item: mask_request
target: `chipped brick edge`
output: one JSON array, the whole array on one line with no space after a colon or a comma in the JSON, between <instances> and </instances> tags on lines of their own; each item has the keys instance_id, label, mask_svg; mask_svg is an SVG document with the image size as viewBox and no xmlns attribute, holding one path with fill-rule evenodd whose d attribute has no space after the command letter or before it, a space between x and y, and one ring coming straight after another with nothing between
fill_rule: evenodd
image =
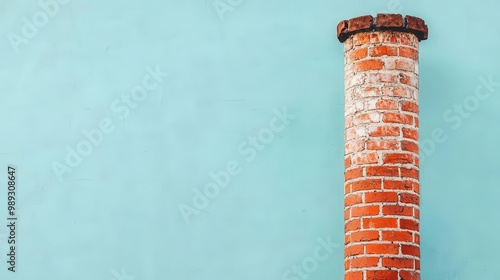
<instances>
[{"instance_id":1,"label":"chipped brick edge","mask_svg":"<svg viewBox=\"0 0 500 280\"><path fill-rule=\"evenodd\" d=\"M376 18L371 16L372 15L363 16L341 21L337 27L337 37L342 43L350 36L356 33L380 30L391 30L412 33L416 35L419 41L428 39L428 27L422 19L417 17L407 15L403 18L402 14L377 14Z\"/></svg>"}]
</instances>

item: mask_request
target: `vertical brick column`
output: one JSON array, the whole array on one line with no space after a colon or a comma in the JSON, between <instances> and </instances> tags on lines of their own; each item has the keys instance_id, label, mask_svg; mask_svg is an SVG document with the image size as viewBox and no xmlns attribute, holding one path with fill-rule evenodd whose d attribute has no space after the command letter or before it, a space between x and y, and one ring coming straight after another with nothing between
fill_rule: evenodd
<instances>
[{"instance_id":1,"label":"vertical brick column","mask_svg":"<svg viewBox=\"0 0 500 280\"><path fill-rule=\"evenodd\" d=\"M345 280L365 280L420 279L419 190L418 119L418 55L419 41L427 39L427 27L421 19L408 16L380 14L376 17L364 16L341 22L338 26L338 38L345 46L345 241Z\"/></svg>"}]
</instances>

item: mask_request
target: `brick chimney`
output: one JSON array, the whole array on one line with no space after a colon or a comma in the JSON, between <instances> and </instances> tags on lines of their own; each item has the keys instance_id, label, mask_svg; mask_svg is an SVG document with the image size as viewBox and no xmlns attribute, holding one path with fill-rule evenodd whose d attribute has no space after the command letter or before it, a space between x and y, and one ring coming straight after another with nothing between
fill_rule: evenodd
<instances>
[{"instance_id":1,"label":"brick chimney","mask_svg":"<svg viewBox=\"0 0 500 280\"><path fill-rule=\"evenodd\" d=\"M419 86L418 69L419 41L427 39L428 29L423 19L395 14L379 14L375 17L363 16L340 22L337 29L338 39L344 44L345 56L345 209L345 280L352 280L404 280L420 279L420 245L419 223L420 209L418 132L419 122L418 90Z\"/></svg>"}]
</instances>

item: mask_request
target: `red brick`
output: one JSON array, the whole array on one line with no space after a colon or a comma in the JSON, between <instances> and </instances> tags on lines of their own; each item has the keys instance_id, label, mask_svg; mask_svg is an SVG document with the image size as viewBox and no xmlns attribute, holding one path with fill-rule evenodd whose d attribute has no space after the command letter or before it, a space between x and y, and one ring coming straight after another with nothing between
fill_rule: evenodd
<instances>
[{"instance_id":1,"label":"red brick","mask_svg":"<svg viewBox=\"0 0 500 280\"><path fill-rule=\"evenodd\" d=\"M426 40L428 37L428 27L422 19L416 17L408 16L403 20L402 16L398 14L378 14L376 20L370 15L363 16L341 21L337 26L337 36L340 42L344 42L352 34L356 35L365 33L370 30L377 29L383 29L369 34L371 35L376 34L381 35L385 38L379 38L378 42L384 42L397 43L401 41L400 37L405 34L414 33L418 40Z\"/></svg>"},{"instance_id":2,"label":"red brick","mask_svg":"<svg viewBox=\"0 0 500 280\"><path fill-rule=\"evenodd\" d=\"M415 129L403 128L402 130L404 139L405 138L410 139L418 141L418 131Z\"/></svg>"},{"instance_id":3,"label":"red brick","mask_svg":"<svg viewBox=\"0 0 500 280\"><path fill-rule=\"evenodd\" d=\"M360 88L359 97L359 98L372 97L376 97L380 96L380 89L376 87L367 86L369 87L364 87Z\"/></svg>"},{"instance_id":4,"label":"red brick","mask_svg":"<svg viewBox=\"0 0 500 280\"><path fill-rule=\"evenodd\" d=\"M357 255L364 254L364 246L362 245L352 245L347 247L346 247L344 251L344 257L349 257Z\"/></svg>"},{"instance_id":5,"label":"red brick","mask_svg":"<svg viewBox=\"0 0 500 280\"><path fill-rule=\"evenodd\" d=\"M351 218L350 209L345 209L344 212L344 220L349 220Z\"/></svg>"},{"instance_id":6,"label":"red brick","mask_svg":"<svg viewBox=\"0 0 500 280\"><path fill-rule=\"evenodd\" d=\"M395 192L369 192L364 194L365 196L365 203L384 202L398 202L398 194Z\"/></svg>"},{"instance_id":7,"label":"red brick","mask_svg":"<svg viewBox=\"0 0 500 280\"><path fill-rule=\"evenodd\" d=\"M353 157L353 164L357 165L366 164L373 164L378 162L378 157L377 153L376 153L370 152L372 153L368 153L358 154Z\"/></svg>"},{"instance_id":8,"label":"red brick","mask_svg":"<svg viewBox=\"0 0 500 280\"><path fill-rule=\"evenodd\" d=\"M351 193L351 184L345 184L345 187L344 185L345 190L344 194L348 194Z\"/></svg>"},{"instance_id":9,"label":"red brick","mask_svg":"<svg viewBox=\"0 0 500 280\"><path fill-rule=\"evenodd\" d=\"M414 75L406 74L401 72L399 75L400 81L400 83L410 86L415 87L413 88L418 88L419 84L418 83L418 78Z\"/></svg>"},{"instance_id":10,"label":"red brick","mask_svg":"<svg viewBox=\"0 0 500 280\"><path fill-rule=\"evenodd\" d=\"M350 260L345 260L344 263L344 267L345 271L349 270L350 268ZM362 272L360 272L361 276L362 278ZM359 280L364 280L361 278L359 278ZM354 277L353 279L355 279Z\"/></svg>"},{"instance_id":11,"label":"red brick","mask_svg":"<svg viewBox=\"0 0 500 280\"><path fill-rule=\"evenodd\" d=\"M399 75L396 73L370 73L370 75L368 75L367 80L368 83L395 83L399 81L400 79Z\"/></svg>"},{"instance_id":12,"label":"red brick","mask_svg":"<svg viewBox=\"0 0 500 280\"><path fill-rule=\"evenodd\" d=\"M353 219L345 223L345 232L351 232L349 231L359 230L361 227L361 220L359 219Z\"/></svg>"},{"instance_id":13,"label":"red brick","mask_svg":"<svg viewBox=\"0 0 500 280\"><path fill-rule=\"evenodd\" d=\"M413 216L414 218L419 220L420 218L420 210L415 208L414 207L414 212Z\"/></svg>"},{"instance_id":14,"label":"red brick","mask_svg":"<svg viewBox=\"0 0 500 280\"><path fill-rule=\"evenodd\" d=\"M405 18L406 20L406 28L415 32L419 40L426 40L428 37L428 28L424 21L422 19L415 17L407 15Z\"/></svg>"},{"instance_id":15,"label":"red brick","mask_svg":"<svg viewBox=\"0 0 500 280\"><path fill-rule=\"evenodd\" d=\"M380 190L382 181L379 179L366 179L368 180L364 180L353 182L351 187L352 191L352 192L370 190Z\"/></svg>"},{"instance_id":16,"label":"red brick","mask_svg":"<svg viewBox=\"0 0 500 280\"><path fill-rule=\"evenodd\" d=\"M413 185L413 191L418 194L420 193L420 184L418 183L413 182L412 187Z\"/></svg>"},{"instance_id":17,"label":"red brick","mask_svg":"<svg viewBox=\"0 0 500 280\"><path fill-rule=\"evenodd\" d=\"M383 116L383 122L390 123L397 123L413 125L413 117L410 115L398 113L394 113L386 112Z\"/></svg>"},{"instance_id":18,"label":"red brick","mask_svg":"<svg viewBox=\"0 0 500 280\"><path fill-rule=\"evenodd\" d=\"M379 259L378 257L360 257L352 260L351 263L352 268L360 268L375 267L378 265Z\"/></svg>"},{"instance_id":19,"label":"red brick","mask_svg":"<svg viewBox=\"0 0 500 280\"><path fill-rule=\"evenodd\" d=\"M387 56L396 56L398 52L398 51L397 47L387 46L381 45L383 46L376 46L371 48L370 52L370 56L374 57Z\"/></svg>"},{"instance_id":20,"label":"red brick","mask_svg":"<svg viewBox=\"0 0 500 280\"><path fill-rule=\"evenodd\" d=\"M387 190L412 190L413 186L412 187L412 182L408 181L398 181L388 180L384 180L383 184L383 188Z\"/></svg>"},{"instance_id":21,"label":"red brick","mask_svg":"<svg viewBox=\"0 0 500 280\"><path fill-rule=\"evenodd\" d=\"M403 255L407 255L416 257L420 257L420 249L418 246L408 245L403 244L401 248L402 253Z\"/></svg>"},{"instance_id":22,"label":"red brick","mask_svg":"<svg viewBox=\"0 0 500 280\"><path fill-rule=\"evenodd\" d=\"M344 168L346 169L350 167L351 165L351 160L350 156L346 156L348 157L345 157L344 162Z\"/></svg>"},{"instance_id":23,"label":"red brick","mask_svg":"<svg viewBox=\"0 0 500 280\"><path fill-rule=\"evenodd\" d=\"M360 128L349 128L351 129L346 129L345 134L345 140L348 141L359 138L363 137L366 135L366 131L364 129Z\"/></svg>"},{"instance_id":24,"label":"red brick","mask_svg":"<svg viewBox=\"0 0 500 280\"><path fill-rule=\"evenodd\" d=\"M389 228L397 228L397 226L398 222L396 218L364 218L363 221L363 228L366 229L370 229Z\"/></svg>"},{"instance_id":25,"label":"red brick","mask_svg":"<svg viewBox=\"0 0 500 280\"><path fill-rule=\"evenodd\" d=\"M358 33L353 36L353 45L356 46L362 45L370 43L370 37L368 33Z\"/></svg>"},{"instance_id":26,"label":"red brick","mask_svg":"<svg viewBox=\"0 0 500 280\"><path fill-rule=\"evenodd\" d=\"M410 61L402 59L397 59L396 61L396 65L395 65L397 70L400 70L414 72L415 70L415 62Z\"/></svg>"},{"instance_id":27,"label":"red brick","mask_svg":"<svg viewBox=\"0 0 500 280\"><path fill-rule=\"evenodd\" d=\"M419 196L413 193L401 193L400 196L400 202L402 203L418 205L420 200Z\"/></svg>"},{"instance_id":28,"label":"red brick","mask_svg":"<svg viewBox=\"0 0 500 280\"><path fill-rule=\"evenodd\" d=\"M400 42L401 32L389 31L380 31L379 34L379 42L384 43L398 43Z\"/></svg>"},{"instance_id":29,"label":"red brick","mask_svg":"<svg viewBox=\"0 0 500 280\"><path fill-rule=\"evenodd\" d=\"M404 111L412 112L414 113L418 113L419 111L419 107L417 103L413 102L406 101L402 101L401 104L401 109Z\"/></svg>"},{"instance_id":30,"label":"red brick","mask_svg":"<svg viewBox=\"0 0 500 280\"><path fill-rule=\"evenodd\" d=\"M386 126L379 126L369 131L369 135L374 137L391 136L399 136L400 134L400 128L398 127L392 126L388 126L384 125Z\"/></svg>"},{"instance_id":31,"label":"red brick","mask_svg":"<svg viewBox=\"0 0 500 280\"><path fill-rule=\"evenodd\" d=\"M395 70L408 71L413 72L415 69L415 63L411 61L410 60L397 58L397 59L391 58L393 59L388 59L384 60L384 69L389 70Z\"/></svg>"},{"instance_id":32,"label":"red brick","mask_svg":"<svg viewBox=\"0 0 500 280\"><path fill-rule=\"evenodd\" d=\"M399 28L403 27L403 23L404 23L402 15L398 14L377 14L376 19L376 26L379 27L399 27Z\"/></svg>"},{"instance_id":33,"label":"red brick","mask_svg":"<svg viewBox=\"0 0 500 280\"><path fill-rule=\"evenodd\" d=\"M382 261L382 265L383 267L394 268L413 268L414 266L414 261L413 259L401 258L383 258Z\"/></svg>"},{"instance_id":34,"label":"red brick","mask_svg":"<svg viewBox=\"0 0 500 280\"><path fill-rule=\"evenodd\" d=\"M420 273L417 271L412 271L400 270L399 273L400 278L398 279L405 280L420 280ZM417 264L415 267L415 269L418 269L419 269L419 267L417 268Z\"/></svg>"},{"instance_id":35,"label":"red brick","mask_svg":"<svg viewBox=\"0 0 500 280\"><path fill-rule=\"evenodd\" d=\"M363 173L363 168L352 168L354 169L347 170L344 175L345 177L345 181L346 181L357 178L362 177Z\"/></svg>"},{"instance_id":36,"label":"red brick","mask_svg":"<svg viewBox=\"0 0 500 280\"><path fill-rule=\"evenodd\" d=\"M349 141L349 142L345 144L345 153L348 154L359 152L363 151L365 148L365 142L362 140L352 140L354 141Z\"/></svg>"},{"instance_id":37,"label":"red brick","mask_svg":"<svg viewBox=\"0 0 500 280\"><path fill-rule=\"evenodd\" d=\"M359 271L355 272L347 272L345 275L345 279L343 280L363 280L363 272Z\"/></svg>"},{"instance_id":38,"label":"red brick","mask_svg":"<svg viewBox=\"0 0 500 280\"><path fill-rule=\"evenodd\" d=\"M399 56L410 58L414 60L418 60L418 51L415 49L409 47L405 47L401 46L400 48L399 46Z\"/></svg>"},{"instance_id":39,"label":"red brick","mask_svg":"<svg viewBox=\"0 0 500 280\"><path fill-rule=\"evenodd\" d=\"M407 87L403 86L395 86L389 87L391 86L385 86L387 87L383 87L383 95L388 96L400 97L411 98L412 96L412 94L411 90Z\"/></svg>"},{"instance_id":40,"label":"red brick","mask_svg":"<svg viewBox=\"0 0 500 280\"><path fill-rule=\"evenodd\" d=\"M370 59L368 60L364 60L356 63L356 71L364 71L375 70L379 70L383 68L383 64L381 60L374 59Z\"/></svg>"},{"instance_id":41,"label":"red brick","mask_svg":"<svg viewBox=\"0 0 500 280\"><path fill-rule=\"evenodd\" d=\"M416 179L418 180L419 178L419 171L415 169L405 168L401 168L401 177L404 177Z\"/></svg>"},{"instance_id":42,"label":"red brick","mask_svg":"<svg viewBox=\"0 0 500 280\"><path fill-rule=\"evenodd\" d=\"M359 217L376 216L380 214L380 207L377 205L372 205L368 206L365 206L355 207L351 209L351 217Z\"/></svg>"},{"instance_id":43,"label":"red brick","mask_svg":"<svg viewBox=\"0 0 500 280\"><path fill-rule=\"evenodd\" d=\"M407 141L402 141L401 143L401 147L403 151L405 151L412 152L417 154L419 153L419 149L418 144L417 144L413 142Z\"/></svg>"},{"instance_id":44,"label":"red brick","mask_svg":"<svg viewBox=\"0 0 500 280\"><path fill-rule=\"evenodd\" d=\"M383 99L381 100L380 100L376 103L376 107L377 109L386 110L396 110L397 108L397 103L395 100L391 100Z\"/></svg>"},{"instance_id":45,"label":"red brick","mask_svg":"<svg viewBox=\"0 0 500 280\"><path fill-rule=\"evenodd\" d=\"M382 231L382 240L385 241L392 241L409 242L413 242L413 237L411 232L403 231L396 231L392 230L394 231Z\"/></svg>"},{"instance_id":46,"label":"red brick","mask_svg":"<svg viewBox=\"0 0 500 280\"><path fill-rule=\"evenodd\" d=\"M351 19L348 22L348 32L353 32L365 29L369 29L372 25L373 21L373 17L369 15L365 16L362 16Z\"/></svg>"},{"instance_id":47,"label":"red brick","mask_svg":"<svg viewBox=\"0 0 500 280\"><path fill-rule=\"evenodd\" d=\"M413 216L413 208L408 206L390 205L384 205L382 209L383 216L384 215L388 215L405 216L409 216L409 217Z\"/></svg>"},{"instance_id":48,"label":"red brick","mask_svg":"<svg viewBox=\"0 0 500 280\"><path fill-rule=\"evenodd\" d=\"M399 245L397 244L367 244L366 247L366 254L398 254L399 252Z\"/></svg>"},{"instance_id":49,"label":"red brick","mask_svg":"<svg viewBox=\"0 0 500 280\"><path fill-rule=\"evenodd\" d=\"M349 194L351 195L347 195L344 199L344 206L347 207L358 204L362 204L362 195L358 194Z\"/></svg>"},{"instance_id":50,"label":"red brick","mask_svg":"<svg viewBox=\"0 0 500 280\"><path fill-rule=\"evenodd\" d=\"M348 61L354 61L362 59L367 57L368 55L368 48L361 48L354 50L349 53L348 56Z\"/></svg>"},{"instance_id":51,"label":"red brick","mask_svg":"<svg viewBox=\"0 0 500 280\"><path fill-rule=\"evenodd\" d=\"M398 271L392 270L369 270L367 271L366 272L367 278L365 279L374 280L399 280L398 275Z\"/></svg>"},{"instance_id":52,"label":"red brick","mask_svg":"<svg viewBox=\"0 0 500 280\"><path fill-rule=\"evenodd\" d=\"M414 242L413 240L414 243L419 245L420 243L420 235L417 233L415 233Z\"/></svg>"},{"instance_id":53,"label":"red brick","mask_svg":"<svg viewBox=\"0 0 500 280\"><path fill-rule=\"evenodd\" d=\"M345 42L343 41L347 38L348 26L348 21L346 20L342 20L337 26L337 36L341 42Z\"/></svg>"},{"instance_id":54,"label":"red brick","mask_svg":"<svg viewBox=\"0 0 500 280\"><path fill-rule=\"evenodd\" d=\"M379 238L379 232L377 231L372 231L363 231L353 232L351 235L351 242L356 242L371 241L378 240Z\"/></svg>"},{"instance_id":55,"label":"red brick","mask_svg":"<svg viewBox=\"0 0 500 280\"><path fill-rule=\"evenodd\" d=\"M379 33L380 32L374 32L370 33L370 42L371 44L375 44L380 42Z\"/></svg>"},{"instance_id":56,"label":"red brick","mask_svg":"<svg viewBox=\"0 0 500 280\"><path fill-rule=\"evenodd\" d=\"M379 112L371 112L367 113L357 114L358 115L354 116L353 121L354 125L366 124L380 122L380 115L377 113Z\"/></svg>"},{"instance_id":57,"label":"red brick","mask_svg":"<svg viewBox=\"0 0 500 280\"><path fill-rule=\"evenodd\" d=\"M403 229L415 231L419 231L419 223L413 220L405 219L400 219L400 228Z\"/></svg>"},{"instance_id":58,"label":"red brick","mask_svg":"<svg viewBox=\"0 0 500 280\"><path fill-rule=\"evenodd\" d=\"M372 167L366 167L366 172L367 176L399 176L399 171L398 167L397 167L376 166Z\"/></svg>"},{"instance_id":59,"label":"red brick","mask_svg":"<svg viewBox=\"0 0 500 280\"><path fill-rule=\"evenodd\" d=\"M385 164L398 164L396 163L405 164L412 164L414 160L414 158L411 154L395 153L391 153L389 154L385 154L383 158L384 165Z\"/></svg>"},{"instance_id":60,"label":"red brick","mask_svg":"<svg viewBox=\"0 0 500 280\"><path fill-rule=\"evenodd\" d=\"M353 40L352 36L345 39L344 44L344 51L346 52L352 49L353 47Z\"/></svg>"},{"instance_id":61,"label":"red brick","mask_svg":"<svg viewBox=\"0 0 500 280\"><path fill-rule=\"evenodd\" d=\"M367 145L367 149L370 150L397 150L399 146L398 147L399 142L396 140L368 140Z\"/></svg>"},{"instance_id":62,"label":"red brick","mask_svg":"<svg viewBox=\"0 0 500 280\"><path fill-rule=\"evenodd\" d=\"M411 33L402 33L401 35L401 39L400 43L403 45L406 45L417 48L419 47L419 41L415 34Z\"/></svg>"}]
</instances>

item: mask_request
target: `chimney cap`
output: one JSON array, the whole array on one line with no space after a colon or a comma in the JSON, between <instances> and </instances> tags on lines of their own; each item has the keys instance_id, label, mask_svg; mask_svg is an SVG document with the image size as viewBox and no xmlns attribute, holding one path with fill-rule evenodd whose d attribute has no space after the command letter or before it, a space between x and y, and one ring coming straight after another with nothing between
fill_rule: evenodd
<instances>
[{"instance_id":1,"label":"chimney cap","mask_svg":"<svg viewBox=\"0 0 500 280\"><path fill-rule=\"evenodd\" d=\"M344 42L348 37L356 33L381 30L389 30L413 33L416 35L419 41L426 40L428 37L428 28L424 21L420 18L407 15L403 18L402 14L377 14L376 18L370 15L363 16L341 21L337 27L337 36L340 42Z\"/></svg>"}]
</instances>

